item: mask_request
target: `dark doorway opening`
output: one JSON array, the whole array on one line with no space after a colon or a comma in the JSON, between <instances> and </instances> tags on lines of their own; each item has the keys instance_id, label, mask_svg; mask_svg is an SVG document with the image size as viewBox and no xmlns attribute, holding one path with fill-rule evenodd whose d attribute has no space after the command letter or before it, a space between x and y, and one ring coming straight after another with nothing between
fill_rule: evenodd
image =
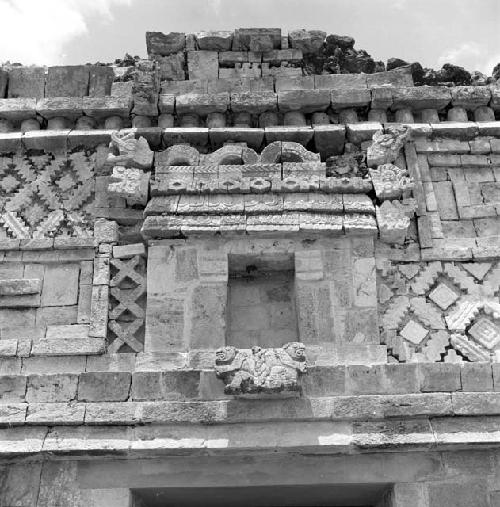
<instances>
[{"instance_id":1,"label":"dark doorway opening","mask_svg":"<svg viewBox=\"0 0 500 507\"><path fill-rule=\"evenodd\" d=\"M375 507L389 487L389 484L336 484L334 485L297 486L220 487L198 488L158 488L138 489L134 491L138 506L143 507L306 507Z\"/></svg>"}]
</instances>

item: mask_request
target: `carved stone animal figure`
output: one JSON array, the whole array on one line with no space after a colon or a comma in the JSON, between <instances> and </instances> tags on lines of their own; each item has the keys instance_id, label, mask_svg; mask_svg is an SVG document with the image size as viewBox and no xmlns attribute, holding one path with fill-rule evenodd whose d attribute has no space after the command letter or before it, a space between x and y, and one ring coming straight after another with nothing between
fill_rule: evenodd
<instances>
[{"instance_id":1,"label":"carved stone animal figure","mask_svg":"<svg viewBox=\"0 0 500 507\"><path fill-rule=\"evenodd\" d=\"M297 381L299 373L305 373L307 370L305 358L305 346L299 342L290 342L279 348L263 349L255 345L250 351L242 351L230 346L218 349L216 353L216 375L226 383L225 394L253 393L261 391L266 392L275 392L298 389Z\"/></svg>"}]
</instances>

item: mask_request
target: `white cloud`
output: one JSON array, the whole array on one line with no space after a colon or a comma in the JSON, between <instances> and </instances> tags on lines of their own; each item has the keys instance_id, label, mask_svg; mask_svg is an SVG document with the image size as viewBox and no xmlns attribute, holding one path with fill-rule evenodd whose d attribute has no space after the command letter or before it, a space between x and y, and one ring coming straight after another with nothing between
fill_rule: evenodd
<instances>
[{"instance_id":1,"label":"white cloud","mask_svg":"<svg viewBox=\"0 0 500 507\"><path fill-rule=\"evenodd\" d=\"M448 49L438 58L437 63L439 68L446 63L452 63L464 67L466 70L471 71L478 70L490 76L494 66L500 62L500 54L491 54L485 46L474 42L466 42L457 47Z\"/></svg>"},{"instance_id":2,"label":"white cloud","mask_svg":"<svg viewBox=\"0 0 500 507\"><path fill-rule=\"evenodd\" d=\"M64 59L64 47L68 42L77 37L88 33L89 29L86 19L91 15L99 14L107 23L113 19L112 10L113 5L129 5L133 0L0 0L0 18L2 22L2 27L0 31L0 61L20 62L26 65L33 64L44 64L48 65L61 64Z\"/></svg>"}]
</instances>

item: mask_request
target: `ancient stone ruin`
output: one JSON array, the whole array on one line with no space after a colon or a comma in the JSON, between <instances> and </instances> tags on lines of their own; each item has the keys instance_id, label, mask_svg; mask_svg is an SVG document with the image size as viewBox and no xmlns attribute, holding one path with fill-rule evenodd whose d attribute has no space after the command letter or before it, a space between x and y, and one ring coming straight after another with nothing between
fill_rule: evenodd
<instances>
[{"instance_id":1,"label":"ancient stone ruin","mask_svg":"<svg viewBox=\"0 0 500 507\"><path fill-rule=\"evenodd\" d=\"M134 59L117 64L50 67L4 66L0 78L0 507L47 507L286 506L439 507L500 506L500 120L500 84L444 67L440 74L394 60L387 71L349 38L298 29L287 34L275 28L218 32L147 34L148 60Z\"/></svg>"}]
</instances>

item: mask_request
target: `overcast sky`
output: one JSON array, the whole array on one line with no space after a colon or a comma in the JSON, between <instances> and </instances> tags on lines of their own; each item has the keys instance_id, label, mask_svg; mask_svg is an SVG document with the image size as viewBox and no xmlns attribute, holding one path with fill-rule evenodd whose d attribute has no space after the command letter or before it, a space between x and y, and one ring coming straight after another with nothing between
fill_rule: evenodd
<instances>
[{"instance_id":1,"label":"overcast sky","mask_svg":"<svg viewBox=\"0 0 500 507\"><path fill-rule=\"evenodd\" d=\"M353 36L356 40L356 49L366 49L375 59L385 61L392 56L412 61L420 61L424 66L440 68L443 63L449 62L490 74L494 65L500 62L500 0L0 0L0 62L6 61L46 65L111 62L127 53L146 57L145 31L183 31L190 32L214 29L233 29L239 27L280 27L285 31L296 28L321 29L329 33Z\"/></svg>"}]
</instances>

